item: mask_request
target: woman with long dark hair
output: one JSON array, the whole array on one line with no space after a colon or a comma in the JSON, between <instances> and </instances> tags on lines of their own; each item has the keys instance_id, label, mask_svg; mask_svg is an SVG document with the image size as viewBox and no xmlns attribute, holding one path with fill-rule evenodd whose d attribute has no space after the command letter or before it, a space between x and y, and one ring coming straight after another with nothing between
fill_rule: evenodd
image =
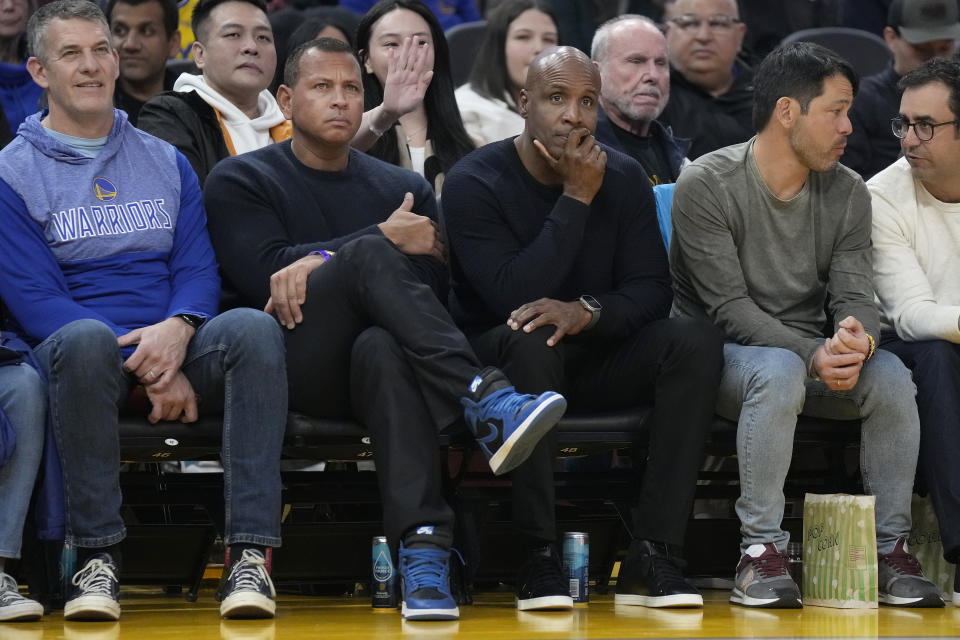
<instances>
[{"instance_id":1,"label":"woman with long dark hair","mask_svg":"<svg viewBox=\"0 0 960 640\"><path fill-rule=\"evenodd\" d=\"M447 42L434 15L420 0L380 0L362 19L357 31L356 44L363 69L366 114L354 145L387 162L414 170L424 176L439 194L443 176L460 158L475 147L464 127L456 103L450 69ZM412 85L399 84L394 81L401 76L414 77Z\"/></svg>"},{"instance_id":2,"label":"woman with long dark hair","mask_svg":"<svg viewBox=\"0 0 960 640\"><path fill-rule=\"evenodd\" d=\"M524 122L518 111L520 89L524 86L528 66L535 56L545 49L558 44L558 29L551 7L540 0L506 0L490 14L484 37L473 64L469 82L456 90L456 98L465 127L473 139L482 144L517 135L523 130Z\"/></svg>"}]
</instances>

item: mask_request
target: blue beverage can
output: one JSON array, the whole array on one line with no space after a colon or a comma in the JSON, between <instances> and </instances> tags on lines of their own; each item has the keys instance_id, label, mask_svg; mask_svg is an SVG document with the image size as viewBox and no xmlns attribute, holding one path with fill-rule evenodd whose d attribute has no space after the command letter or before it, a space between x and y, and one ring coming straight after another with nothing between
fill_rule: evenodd
<instances>
[{"instance_id":1,"label":"blue beverage can","mask_svg":"<svg viewBox=\"0 0 960 640\"><path fill-rule=\"evenodd\" d=\"M398 607L397 594L397 575L393 564L389 547L385 536L375 536L372 540L372 566L371 589L372 607L377 608L394 608Z\"/></svg>"},{"instance_id":2,"label":"blue beverage can","mask_svg":"<svg viewBox=\"0 0 960 640\"><path fill-rule=\"evenodd\" d=\"M562 554L564 571L569 581L570 595L574 603L584 603L589 602L589 534L581 532L564 532Z\"/></svg>"}]
</instances>

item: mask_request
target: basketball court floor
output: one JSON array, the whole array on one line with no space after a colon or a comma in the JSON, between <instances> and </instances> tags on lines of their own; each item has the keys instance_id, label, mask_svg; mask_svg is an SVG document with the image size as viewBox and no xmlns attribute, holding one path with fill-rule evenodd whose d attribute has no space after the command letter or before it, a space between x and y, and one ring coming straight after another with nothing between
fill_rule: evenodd
<instances>
[{"instance_id":1,"label":"basketball court floor","mask_svg":"<svg viewBox=\"0 0 960 640\"><path fill-rule=\"evenodd\" d=\"M670 610L614 605L612 595L593 596L590 603L566 612L516 612L510 591L478 593L473 605L462 607L459 622L404 622L396 610L372 610L368 598L279 596L277 619L266 621L222 621L210 590L202 591L196 603L146 590L123 591L121 598L124 613L118 623L64 623L61 611L47 617L40 623L0 624L0 640L278 640L315 638L326 640L438 640L602 638L606 639L655 638L960 638L960 608L949 604L943 609L914 610L883 607L871 610L843 610L809 606L801 610L756 610L728 605L726 591L706 590L703 610Z\"/></svg>"}]
</instances>

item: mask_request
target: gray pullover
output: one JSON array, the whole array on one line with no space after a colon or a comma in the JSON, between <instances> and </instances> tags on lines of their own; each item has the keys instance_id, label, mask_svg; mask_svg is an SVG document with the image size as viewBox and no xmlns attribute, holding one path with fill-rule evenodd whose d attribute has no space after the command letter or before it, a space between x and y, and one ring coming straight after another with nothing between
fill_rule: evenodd
<instances>
[{"instance_id":1,"label":"gray pullover","mask_svg":"<svg viewBox=\"0 0 960 640\"><path fill-rule=\"evenodd\" d=\"M840 164L825 172L811 172L801 192L787 202L774 196L762 178L753 157L753 141L730 146L703 156L682 172L676 188L672 210L673 230L670 257L675 289L672 315L707 317L719 326L731 340L744 345L778 347L798 353L809 369L826 321L825 301L836 322L850 315L858 319L873 338L879 342L880 323L872 284L870 195L859 176Z\"/></svg>"}]
</instances>

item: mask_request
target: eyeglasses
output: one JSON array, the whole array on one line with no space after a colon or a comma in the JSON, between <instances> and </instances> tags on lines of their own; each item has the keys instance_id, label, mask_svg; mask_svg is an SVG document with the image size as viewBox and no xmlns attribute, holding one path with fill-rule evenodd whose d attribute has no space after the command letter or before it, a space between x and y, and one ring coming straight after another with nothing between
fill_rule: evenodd
<instances>
[{"instance_id":1,"label":"eyeglasses","mask_svg":"<svg viewBox=\"0 0 960 640\"><path fill-rule=\"evenodd\" d=\"M925 121L910 122L902 117L898 116L891 119L891 126L893 134L900 139L904 139L908 134L910 127L913 127L915 135L919 140L924 142L929 141L933 138L936 128L941 126L960 123L960 120L937 123L933 123Z\"/></svg>"},{"instance_id":2,"label":"eyeglasses","mask_svg":"<svg viewBox=\"0 0 960 640\"><path fill-rule=\"evenodd\" d=\"M699 17L691 14L685 14L670 20L680 29L686 31L696 31L700 29L701 25L705 22L711 31L720 32L730 30L735 24L739 24L742 20L723 14L717 14L705 19Z\"/></svg>"}]
</instances>

